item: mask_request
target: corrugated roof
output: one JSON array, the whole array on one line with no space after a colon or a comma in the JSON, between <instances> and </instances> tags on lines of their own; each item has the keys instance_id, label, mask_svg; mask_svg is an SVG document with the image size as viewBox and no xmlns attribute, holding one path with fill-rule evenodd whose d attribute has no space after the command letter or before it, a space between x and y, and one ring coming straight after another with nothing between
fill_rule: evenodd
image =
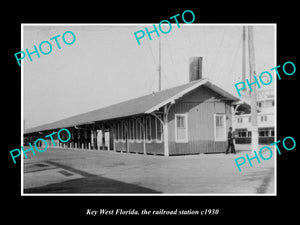
<instances>
[{"instance_id":1,"label":"corrugated roof","mask_svg":"<svg viewBox=\"0 0 300 225\"><path fill-rule=\"evenodd\" d=\"M25 134L41 131L64 128L71 127L78 125L87 124L98 121L102 121L119 118L136 115L147 113L150 113L155 110L162 106L179 98L183 95L189 92L202 85L204 85L212 89L230 100L237 101L239 99L213 84L206 79L199 80L175 87L151 94L119 103L109 106L71 117L54 122L32 128L26 130Z\"/></svg>"}]
</instances>

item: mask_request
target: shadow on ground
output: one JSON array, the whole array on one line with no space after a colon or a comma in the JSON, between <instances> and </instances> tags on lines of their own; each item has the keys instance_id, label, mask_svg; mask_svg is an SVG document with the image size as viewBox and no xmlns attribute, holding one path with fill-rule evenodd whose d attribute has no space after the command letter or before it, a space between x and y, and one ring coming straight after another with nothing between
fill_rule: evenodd
<instances>
[{"instance_id":1,"label":"shadow on ground","mask_svg":"<svg viewBox=\"0 0 300 225\"><path fill-rule=\"evenodd\" d=\"M50 184L43 186L32 188L24 189L24 193L39 193L37 194L44 193L88 193L92 194L97 193L108 193L106 194L113 193L162 193L157 191L137 185L127 183L112 179L88 173L68 166L62 165L58 163L50 161L45 161L48 163L60 168L62 168L71 172L79 174L85 177L76 179L75 179L57 183Z\"/></svg>"}]
</instances>

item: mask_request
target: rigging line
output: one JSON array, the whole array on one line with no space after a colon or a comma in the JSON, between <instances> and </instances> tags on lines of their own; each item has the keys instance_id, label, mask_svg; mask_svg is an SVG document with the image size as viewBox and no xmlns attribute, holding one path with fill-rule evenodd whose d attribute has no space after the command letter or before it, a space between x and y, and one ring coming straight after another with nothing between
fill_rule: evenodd
<instances>
[{"instance_id":1,"label":"rigging line","mask_svg":"<svg viewBox=\"0 0 300 225\"><path fill-rule=\"evenodd\" d=\"M150 52L152 60L153 60L154 68L154 72L152 74L152 82L149 86L149 84L147 81L145 84L145 89L149 91L148 92L149 94L152 89L153 91L153 86L155 79L156 81L156 77L158 74L158 65L155 58L150 44L149 41L146 41L147 44L146 45L148 49L148 52L145 47L144 49L149 55L149 51ZM143 29L142 26L141 29Z\"/></svg>"},{"instance_id":2,"label":"rigging line","mask_svg":"<svg viewBox=\"0 0 300 225\"><path fill-rule=\"evenodd\" d=\"M208 55L209 49L208 44L204 44L207 43L208 39L208 36L207 35L209 30L208 30L206 26L204 26L202 27L203 31L202 34L203 32L204 39L203 43L205 47L204 48L204 55Z\"/></svg>"},{"instance_id":3,"label":"rigging line","mask_svg":"<svg viewBox=\"0 0 300 225\"><path fill-rule=\"evenodd\" d=\"M224 67L225 67L225 69L227 64L224 65L224 59L223 55L226 48L224 48L227 43L226 42L227 35L227 31L225 27L223 35L222 40L216 54L216 60L218 67L216 67L216 68L212 74L214 80L215 79L219 79L220 76L218 75L224 71Z\"/></svg>"},{"instance_id":4,"label":"rigging line","mask_svg":"<svg viewBox=\"0 0 300 225\"><path fill-rule=\"evenodd\" d=\"M217 58L219 54L221 47L223 44L224 39L225 35L225 33L226 29L224 28L223 27L222 37L217 50L214 58ZM211 73L211 71L213 67L214 63L216 60L214 59L212 59L208 72L208 77L209 75L212 80L213 77Z\"/></svg>"},{"instance_id":5,"label":"rigging line","mask_svg":"<svg viewBox=\"0 0 300 225\"><path fill-rule=\"evenodd\" d=\"M154 92L152 91L155 90L154 85L155 79L156 81L157 73L156 72L158 71L155 70L152 75L153 79L152 77L152 81L151 85L149 85L148 93Z\"/></svg>"},{"instance_id":6,"label":"rigging line","mask_svg":"<svg viewBox=\"0 0 300 225\"><path fill-rule=\"evenodd\" d=\"M154 84L155 79L156 81L156 77L158 74L158 66L156 61L151 47L149 43L149 42L148 40L146 45L148 48L149 49L148 52L150 52L152 60L153 60L154 68L154 72L152 74L152 78L153 76L151 84L147 83L149 82L146 82L145 87L147 91L148 89L148 93L152 92L151 90L155 89L153 88Z\"/></svg>"},{"instance_id":7,"label":"rigging line","mask_svg":"<svg viewBox=\"0 0 300 225\"><path fill-rule=\"evenodd\" d=\"M235 61L236 61L235 59L237 58L237 54L240 49L240 48L242 41L242 35L239 39L239 42L236 48L236 50L233 56L232 61L232 62L228 75L232 75L231 74L233 70L234 64L235 66Z\"/></svg>"},{"instance_id":8,"label":"rigging line","mask_svg":"<svg viewBox=\"0 0 300 225\"><path fill-rule=\"evenodd\" d=\"M177 74L177 70L175 70L175 65L172 55L173 55L172 52L169 42L169 40L167 36L166 37L168 49L168 53L171 60L172 65L172 69L175 74L176 74L177 78L179 78L180 77L178 73Z\"/></svg>"},{"instance_id":9,"label":"rigging line","mask_svg":"<svg viewBox=\"0 0 300 225\"><path fill-rule=\"evenodd\" d=\"M162 59L164 55L164 54L161 54L161 60L160 58L161 62L160 68L161 76L161 89L163 89L163 80L166 80L167 76L166 71L165 73L164 66L162 64ZM163 40L161 36L160 39L161 37L160 41L161 39L161 45L160 49L161 53L163 53ZM158 70L158 65L157 67L157 72ZM166 79L163 79L164 78Z\"/></svg>"},{"instance_id":10,"label":"rigging line","mask_svg":"<svg viewBox=\"0 0 300 225\"><path fill-rule=\"evenodd\" d=\"M229 54L231 55L228 57L228 61L229 63L225 63L224 65L224 60L222 64L220 63L219 71L221 71L217 74L221 74L221 73L225 74L225 71L228 71L230 60L230 58L235 57L235 53L236 54L233 50L233 54ZM227 48L222 47L224 48L220 51L219 55L223 56L225 52L225 56L228 52ZM232 28L229 27L229 32L227 33L231 34L233 33ZM223 78L219 76L218 77L220 81ZM225 43L230 44L230 42L226 42L225 40ZM234 50L234 49L235 48L231 48L231 44L229 47Z\"/></svg>"},{"instance_id":11,"label":"rigging line","mask_svg":"<svg viewBox=\"0 0 300 225\"><path fill-rule=\"evenodd\" d=\"M188 28L187 30L188 35L189 34L187 38L190 51L191 50L195 49L194 48L194 45L193 45L191 40L189 39L194 36L190 34L190 30ZM190 55L189 57L191 57Z\"/></svg>"},{"instance_id":12,"label":"rigging line","mask_svg":"<svg viewBox=\"0 0 300 225\"><path fill-rule=\"evenodd\" d=\"M158 68L158 66L153 53L151 47L149 43L149 41L147 41L147 45L152 57L153 61L154 64L156 69Z\"/></svg>"}]
</instances>

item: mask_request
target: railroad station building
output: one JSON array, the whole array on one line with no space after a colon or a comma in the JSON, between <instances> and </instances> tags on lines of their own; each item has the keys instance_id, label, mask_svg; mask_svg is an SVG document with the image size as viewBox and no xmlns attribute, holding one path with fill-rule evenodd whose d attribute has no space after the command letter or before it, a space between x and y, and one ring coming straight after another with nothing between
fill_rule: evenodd
<instances>
[{"instance_id":1,"label":"railroad station building","mask_svg":"<svg viewBox=\"0 0 300 225\"><path fill-rule=\"evenodd\" d=\"M73 149L102 150L121 152L162 155L166 156L192 154L225 152L227 143L227 132L233 121L233 114L236 114L236 109L250 112L250 105L242 101L237 97L222 89L206 78L202 78L202 57L192 57L190 60L190 82L185 84L126 101L103 108L81 114L47 124L25 130L24 135L24 139L33 144L37 138L42 138L46 139L49 147L55 147L50 138L45 138L45 136L54 132L58 132L61 128L65 128L69 130L71 134L71 139L66 143L60 142L56 135L53 135L56 147Z\"/></svg>"}]
</instances>

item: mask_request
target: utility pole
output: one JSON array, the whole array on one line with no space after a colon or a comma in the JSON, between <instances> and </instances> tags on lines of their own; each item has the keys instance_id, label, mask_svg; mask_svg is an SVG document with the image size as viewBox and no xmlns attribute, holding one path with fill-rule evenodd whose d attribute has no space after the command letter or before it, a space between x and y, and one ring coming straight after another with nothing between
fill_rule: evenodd
<instances>
[{"instance_id":1,"label":"utility pole","mask_svg":"<svg viewBox=\"0 0 300 225\"><path fill-rule=\"evenodd\" d=\"M252 152L257 151L258 149L258 134L257 115L257 102L256 87L257 86L253 85L251 95L251 118L252 128L251 126L252 136L251 140L252 146ZM250 82L253 83L254 81L254 76L256 76L255 67L255 60L254 49L253 30L253 26L248 26L248 39L249 55L249 59L250 75L249 73L250 78Z\"/></svg>"},{"instance_id":2,"label":"utility pole","mask_svg":"<svg viewBox=\"0 0 300 225\"><path fill-rule=\"evenodd\" d=\"M158 68L159 76L159 80L158 83L159 81L158 87L158 91L161 91L161 36L159 39L159 64Z\"/></svg>"},{"instance_id":3,"label":"utility pole","mask_svg":"<svg viewBox=\"0 0 300 225\"><path fill-rule=\"evenodd\" d=\"M243 42L242 57L242 80L245 84L246 81L246 77L245 79L246 75L246 26L243 26L243 36L242 34ZM247 89L243 89L244 92Z\"/></svg>"}]
</instances>

